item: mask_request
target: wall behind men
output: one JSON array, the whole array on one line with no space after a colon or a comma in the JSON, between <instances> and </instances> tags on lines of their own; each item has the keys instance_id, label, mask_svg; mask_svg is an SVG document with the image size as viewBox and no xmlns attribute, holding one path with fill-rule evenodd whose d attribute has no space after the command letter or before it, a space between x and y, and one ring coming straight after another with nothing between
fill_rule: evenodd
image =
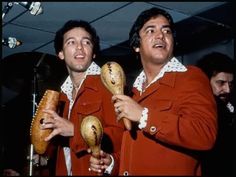
<instances>
[{"instance_id":1,"label":"wall behind men","mask_svg":"<svg viewBox=\"0 0 236 177\"><path fill-rule=\"evenodd\" d=\"M234 55L234 40L232 39L228 40L222 41L218 43L217 43L206 48L202 49L186 54L179 56L176 57L184 64L188 65L192 64L195 65L197 61L205 55L212 52L220 52L227 55L233 59L234 60L235 60Z\"/></svg>"}]
</instances>

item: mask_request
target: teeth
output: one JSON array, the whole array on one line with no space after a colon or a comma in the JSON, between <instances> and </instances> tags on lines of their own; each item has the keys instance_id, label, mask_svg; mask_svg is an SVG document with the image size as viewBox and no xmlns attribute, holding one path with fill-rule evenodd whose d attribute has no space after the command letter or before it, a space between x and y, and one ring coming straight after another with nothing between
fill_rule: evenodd
<instances>
[{"instance_id":1,"label":"teeth","mask_svg":"<svg viewBox=\"0 0 236 177\"><path fill-rule=\"evenodd\" d=\"M75 58L84 58L84 55L76 55Z\"/></svg>"},{"instance_id":2,"label":"teeth","mask_svg":"<svg viewBox=\"0 0 236 177\"><path fill-rule=\"evenodd\" d=\"M155 48L159 47L163 47L163 45L157 44L154 45Z\"/></svg>"},{"instance_id":3,"label":"teeth","mask_svg":"<svg viewBox=\"0 0 236 177\"><path fill-rule=\"evenodd\" d=\"M165 42L161 40L158 39L152 42L154 43L153 47L156 48L164 48L165 46Z\"/></svg>"}]
</instances>

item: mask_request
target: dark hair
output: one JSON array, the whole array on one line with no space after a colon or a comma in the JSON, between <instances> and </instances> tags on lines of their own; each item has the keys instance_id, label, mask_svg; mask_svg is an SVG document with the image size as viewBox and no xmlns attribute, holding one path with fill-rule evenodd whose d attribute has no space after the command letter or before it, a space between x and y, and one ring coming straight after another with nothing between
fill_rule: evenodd
<instances>
[{"instance_id":1,"label":"dark hair","mask_svg":"<svg viewBox=\"0 0 236 177\"><path fill-rule=\"evenodd\" d=\"M83 28L91 35L93 46L94 44L93 53L97 55L100 51L99 40L99 38L97 34L95 29L87 22L82 20L71 20L67 22L66 22L63 27L59 29L56 33L54 40L54 46L56 54L57 54L62 50L63 46L63 42L64 34L70 30L74 28L79 27Z\"/></svg>"},{"instance_id":2,"label":"dark hair","mask_svg":"<svg viewBox=\"0 0 236 177\"><path fill-rule=\"evenodd\" d=\"M213 52L204 56L199 60L198 60L196 65L200 68L201 68L203 72L207 75L209 79L213 76L214 76L220 72L232 73L233 75L234 71L234 63L232 59L226 55L218 52Z\"/></svg>"},{"instance_id":3,"label":"dark hair","mask_svg":"<svg viewBox=\"0 0 236 177\"><path fill-rule=\"evenodd\" d=\"M153 8L143 11L138 17L132 27L129 34L129 39L130 45L132 48L135 47L139 47L140 43L140 39L139 32L145 23L152 18L160 15L164 16L169 22L170 23L170 27L175 37L174 27L174 23L172 18L170 14L164 10L154 7Z\"/></svg>"}]
</instances>

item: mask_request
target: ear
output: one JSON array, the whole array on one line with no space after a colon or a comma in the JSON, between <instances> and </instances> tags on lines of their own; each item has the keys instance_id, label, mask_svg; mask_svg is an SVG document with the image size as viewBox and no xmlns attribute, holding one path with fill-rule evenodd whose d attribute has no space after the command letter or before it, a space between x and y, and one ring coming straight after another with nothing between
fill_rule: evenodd
<instances>
[{"instance_id":1,"label":"ear","mask_svg":"<svg viewBox=\"0 0 236 177\"><path fill-rule=\"evenodd\" d=\"M137 54L140 50L140 48L138 47L134 47L135 52L137 52Z\"/></svg>"},{"instance_id":2,"label":"ear","mask_svg":"<svg viewBox=\"0 0 236 177\"><path fill-rule=\"evenodd\" d=\"M64 60L64 55L62 51L61 50L58 54L58 57L62 60Z\"/></svg>"}]
</instances>

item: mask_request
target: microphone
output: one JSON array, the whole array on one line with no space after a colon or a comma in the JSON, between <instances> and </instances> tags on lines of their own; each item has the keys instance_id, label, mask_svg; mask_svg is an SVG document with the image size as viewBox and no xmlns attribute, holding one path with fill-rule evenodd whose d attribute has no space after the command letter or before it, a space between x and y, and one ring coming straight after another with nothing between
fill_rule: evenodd
<instances>
[{"instance_id":1,"label":"microphone","mask_svg":"<svg viewBox=\"0 0 236 177\"><path fill-rule=\"evenodd\" d=\"M32 15L39 15L43 13L43 10L40 2L15 2L15 4L19 4L24 7L28 10L29 10Z\"/></svg>"},{"instance_id":2,"label":"microphone","mask_svg":"<svg viewBox=\"0 0 236 177\"><path fill-rule=\"evenodd\" d=\"M6 6L5 4L3 11L2 12L2 18L3 20L5 16L13 6L13 3L12 2L8 2Z\"/></svg>"},{"instance_id":3,"label":"microphone","mask_svg":"<svg viewBox=\"0 0 236 177\"><path fill-rule=\"evenodd\" d=\"M22 45L22 42L13 37L9 37L6 39L7 38L2 38L2 45L8 46L10 48L16 48L18 46Z\"/></svg>"}]
</instances>

